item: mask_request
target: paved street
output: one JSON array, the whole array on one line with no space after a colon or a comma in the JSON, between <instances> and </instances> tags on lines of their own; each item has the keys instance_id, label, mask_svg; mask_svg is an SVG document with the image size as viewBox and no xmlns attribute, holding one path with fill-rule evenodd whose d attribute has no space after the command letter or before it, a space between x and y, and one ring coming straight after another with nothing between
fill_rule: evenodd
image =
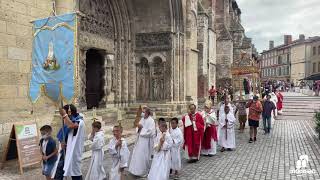
<instances>
[{"instance_id":1,"label":"paved street","mask_svg":"<svg viewBox=\"0 0 320 180\"><path fill-rule=\"evenodd\" d=\"M217 153L217 156L210 158L202 158L200 162L196 164L189 164L184 166L181 179L195 179L199 180L210 179L282 179L320 179L320 157L319 148L320 143L313 129L314 124L311 118L315 108L320 106L319 98L302 96L294 93L290 93L285 96L284 111L284 115L279 117L274 123L271 135L264 135L261 128L258 133L257 142L252 144L248 144L248 128L244 134L236 133L236 139L237 149L232 152ZM295 164L300 155L309 155L309 162L306 169L314 169L316 174L308 175L300 175L290 174L290 170L295 168Z\"/></svg>"},{"instance_id":2,"label":"paved street","mask_svg":"<svg viewBox=\"0 0 320 180\"><path fill-rule=\"evenodd\" d=\"M320 98L304 96L296 93L285 93L284 114L276 119L273 125L272 133L269 135L263 135L262 129L259 130L256 143L248 144L248 127L243 135L236 131L236 142L237 146L236 151L220 153L213 157L202 157L198 163L194 164L188 164L183 160L183 168L180 179L193 179L202 180L225 179L300 179L320 179L320 143L314 130L314 124L312 118L314 110L320 107ZM23 178L17 174L17 169L7 167L2 171L0 171L0 179L39 179L40 169L29 170ZM307 155L309 159L306 169L313 170L314 174L290 174L290 170L294 170L296 166L296 162L300 155ZM90 160L88 159L84 161L83 172L86 173ZM106 156L105 163L105 168L110 167L110 159Z\"/></svg>"}]
</instances>

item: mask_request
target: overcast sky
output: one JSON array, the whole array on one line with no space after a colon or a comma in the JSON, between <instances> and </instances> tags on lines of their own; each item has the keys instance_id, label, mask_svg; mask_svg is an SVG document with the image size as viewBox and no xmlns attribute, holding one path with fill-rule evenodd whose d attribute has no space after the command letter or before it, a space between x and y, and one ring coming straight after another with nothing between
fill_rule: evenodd
<instances>
[{"instance_id":1,"label":"overcast sky","mask_svg":"<svg viewBox=\"0 0 320 180\"><path fill-rule=\"evenodd\" d=\"M283 34L291 34L294 40L298 38L299 34L305 34L306 38L312 36L320 35L320 0L236 0L242 12L241 18L242 24L245 28L247 36L252 38L255 45L260 53L261 52L269 47L269 40L275 40L275 46L283 44Z\"/></svg>"}]
</instances>

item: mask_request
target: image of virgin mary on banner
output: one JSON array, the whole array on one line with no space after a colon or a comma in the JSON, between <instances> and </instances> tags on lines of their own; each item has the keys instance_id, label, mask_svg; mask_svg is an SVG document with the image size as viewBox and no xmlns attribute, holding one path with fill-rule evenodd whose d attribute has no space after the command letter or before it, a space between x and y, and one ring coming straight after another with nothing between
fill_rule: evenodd
<instances>
[{"instance_id":1,"label":"image of virgin mary on banner","mask_svg":"<svg viewBox=\"0 0 320 180\"><path fill-rule=\"evenodd\" d=\"M32 65L32 74L29 86L29 95L32 102L35 103L41 95L41 91L44 91L44 94L57 103L62 98L67 101L72 101L75 94L75 67L76 55L75 51L76 39L76 13L66 14L33 21L33 34Z\"/></svg>"}]
</instances>

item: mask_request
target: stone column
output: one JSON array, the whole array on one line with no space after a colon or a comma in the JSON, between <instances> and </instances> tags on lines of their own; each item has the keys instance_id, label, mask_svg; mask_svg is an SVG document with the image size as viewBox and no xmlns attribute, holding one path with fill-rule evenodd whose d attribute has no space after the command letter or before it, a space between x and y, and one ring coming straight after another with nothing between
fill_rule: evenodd
<instances>
[{"instance_id":1,"label":"stone column","mask_svg":"<svg viewBox=\"0 0 320 180\"><path fill-rule=\"evenodd\" d=\"M132 50L132 44L130 41L129 43L130 52L129 57L130 57L129 62L129 78L129 103L134 103L136 100L136 62L134 54Z\"/></svg>"},{"instance_id":2,"label":"stone column","mask_svg":"<svg viewBox=\"0 0 320 180\"><path fill-rule=\"evenodd\" d=\"M87 107L86 102L86 56L87 50L83 49L80 49L79 58L79 66L78 68L79 72L79 76L77 80L78 81L78 85L75 89L76 95L75 101L75 105L80 108L85 108Z\"/></svg>"},{"instance_id":3,"label":"stone column","mask_svg":"<svg viewBox=\"0 0 320 180\"><path fill-rule=\"evenodd\" d=\"M125 40L121 40L122 48L123 46L121 60L122 64L121 73L121 84L122 88L121 95L121 102L123 106L126 106L128 102L128 42Z\"/></svg>"},{"instance_id":4,"label":"stone column","mask_svg":"<svg viewBox=\"0 0 320 180\"><path fill-rule=\"evenodd\" d=\"M180 76L179 78L180 70L179 64L180 60L180 49L179 36L180 36L179 32L173 35L174 48L172 52L174 54L170 57L173 57L173 64L172 62L173 69L173 73L172 71L173 77L173 101L179 101L179 95L180 89L179 91L180 85L179 87Z\"/></svg>"},{"instance_id":5,"label":"stone column","mask_svg":"<svg viewBox=\"0 0 320 180\"><path fill-rule=\"evenodd\" d=\"M112 72L114 68L114 55L112 54L106 54L105 57L105 65L104 63L105 73L104 79L105 81L104 92L105 96L104 96L103 100L105 103L106 107L112 103L113 103L110 98L109 96L110 96L112 88L112 80L113 76Z\"/></svg>"},{"instance_id":6,"label":"stone column","mask_svg":"<svg viewBox=\"0 0 320 180\"><path fill-rule=\"evenodd\" d=\"M185 71L186 67L186 58L185 47L186 49L185 42L185 37L183 33L179 33L179 43L181 47L180 48L182 49L179 49L180 63L179 61L180 75L180 86L179 91L180 89L179 96L180 96L179 99L181 101L185 101L186 94L186 90L185 86L186 82L185 79L186 81L185 75L186 75Z\"/></svg>"},{"instance_id":7,"label":"stone column","mask_svg":"<svg viewBox=\"0 0 320 180\"><path fill-rule=\"evenodd\" d=\"M121 65L122 67L121 59L121 55L120 55L122 51L120 51L121 47L121 41L118 40L115 44L116 44L115 47L117 48L116 61L114 62L117 62L116 67L116 71L115 69L116 76L114 78L115 85L113 86L113 90L115 90L115 103L119 105L121 102L121 93L122 89L121 82Z\"/></svg>"},{"instance_id":8,"label":"stone column","mask_svg":"<svg viewBox=\"0 0 320 180\"><path fill-rule=\"evenodd\" d=\"M198 84L197 77L198 59L197 38L197 0L191 0L187 1L187 14L186 35L186 43L187 47L186 48L187 52L186 57L186 95L190 101L197 103L197 90Z\"/></svg>"}]
</instances>

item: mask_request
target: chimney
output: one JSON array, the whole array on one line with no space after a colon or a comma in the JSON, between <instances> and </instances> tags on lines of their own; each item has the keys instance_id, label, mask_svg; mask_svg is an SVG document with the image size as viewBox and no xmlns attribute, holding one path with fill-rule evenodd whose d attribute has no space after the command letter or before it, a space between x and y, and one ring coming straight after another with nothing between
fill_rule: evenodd
<instances>
[{"instance_id":1,"label":"chimney","mask_svg":"<svg viewBox=\"0 0 320 180\"><path fill-rule=\"evenodd\" d=\"M269 41L269 50L274 48L274 41Z\"/></svg>"},{"instance_id":2,"label":"chimney","mask_svg":"<svg viewBox=\"0 0 320 180\"><path fill-rule=\"evenodd\" d=\"M292 35L284 35L284 44L287 45L291 43L292 43Z\"/></svg>"},{"instance_id":3,"label":"chimney","mask_svg":"<svg viewBox=\"0 0 320 180\"><path fill-rule=\"evenodd\" d=\"M299 40L305 40L305 35L304 34L300 34L299 36Z\"/></svg>"}]
</instances>

